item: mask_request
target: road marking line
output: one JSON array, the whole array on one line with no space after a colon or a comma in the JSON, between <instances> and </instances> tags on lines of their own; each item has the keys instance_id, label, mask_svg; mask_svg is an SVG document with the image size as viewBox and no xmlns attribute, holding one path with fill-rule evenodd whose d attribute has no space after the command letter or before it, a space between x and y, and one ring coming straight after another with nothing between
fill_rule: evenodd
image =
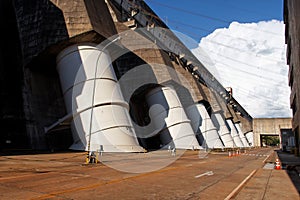
<instances>
[{"instance_id":1,"label":"road marking line","mask_svg":"<svg viewBox=\"0 0 300 200\"><path fill-rule=\"evenodd\" d=\"M263 161L264 164L265 162L271 155L270 153Z\"/></svg>"},{"instance_id":2,"label":"road marking line","mask_svg":"<svg viewBox=\"0 0 300 200\"><path fill-rule=\"evenodd\" d=\"M224 200L230 200L235 194L236 196L236 194L241 188L254 174L257 170L258 169L254 170L239 184Z\"/></svg>"},{"instance_id":3,"label":"road marking line","mask_svg":"<svg viewBox=\"0 0 300 200\"><path fill-rule=\"evenodd\" d=\"M199 178L206 175L207 176L209 176L215 174L211 171L209 171L202 174L198 174L200 175L195 176L195 178Z\"/></svg>"}]
</instances>

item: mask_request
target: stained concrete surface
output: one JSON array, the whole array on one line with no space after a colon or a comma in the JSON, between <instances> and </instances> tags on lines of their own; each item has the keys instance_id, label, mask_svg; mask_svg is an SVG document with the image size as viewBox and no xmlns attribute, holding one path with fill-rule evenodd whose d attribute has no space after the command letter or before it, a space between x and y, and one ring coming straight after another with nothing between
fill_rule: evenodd
<instances>
[{"instance_id":1,"label":"stained concrete surface","mask_svg":"<svg viewBox=\"0 0 300 200\"><path fill-rule=\"evenodd\" d=\"M209 152L185 151L179 158L179 153L174 157L169 152L163 151L147 153L117 155L111 158L111 154L102 155L102 163L85 165L86 152L72 152L23 155L1 155L0 160L0 199L125 199L222 199L226 199L233 192L232 199L249 199L253 200L266 199L299 199L299 195L288 175L286 170L262 169L266 162L272 162L277 155L272 148L250 149L243 153L229 157L227 152ZM161 169L146 173L139 173L123 172L107 166L112 164L116 167L129 167L137 169L137 164L141 164L140 167L155 166L171 159L176 159L171 164ZM251 177L239 190L235 191L254 170L255 172ZM285 158L295 159L285 154Z\"/></svg>"}]
</instances>

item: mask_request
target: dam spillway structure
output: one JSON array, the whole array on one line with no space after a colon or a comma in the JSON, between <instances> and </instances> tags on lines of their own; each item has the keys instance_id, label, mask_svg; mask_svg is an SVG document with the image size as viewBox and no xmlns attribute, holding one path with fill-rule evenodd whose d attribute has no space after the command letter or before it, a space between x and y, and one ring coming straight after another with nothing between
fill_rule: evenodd
<instances>
[{"instance_id":1,"label":"dam spillway structure","mask_svg":"<svg viewBox=\"0 0 300 200\"><path fill-rule=\"evenodd\" d=\"M249 141L249 146L252 146L253 148L254 144L254 135L252 131L249 132L245 134L245 135L247 139L248 143Z\"/></svg>"},{"instance_id":2,"label":"dam spillway structure","mask_svg":"<svg viewBox=\"0 0 300 200\"><path fill-rule=\"evenodd\" d=\"M68 47L61 52L57 58L57 66L67 110L73 117L71 124L74 142L70 148L76 150L88 150L95 151L100 149L105 152L143 152L144 150L139 145L132 124L130 120L128 103L124 101L122 94L117 82L117 79L108 54L102 47L94 44L79 44Z\"/></svg>"},{"instance_id":3,"label":"dam spillway structure","mask_svg":"<svg viewBox=\"0 0 300 200\"><path fill-rule=\"evenodd\" d=\"M214 125L205 107L202 103L197 103L187 108L187 112L190 119L192 120L193 128L196 133L198 132L201 138L200 141L202 145L202 147L207 148L213 149L224 148L224 146L221 140L217 131L217 129Z\"/></svg>"},{"instance_id":4,"label":"dam spillway structure","mask_svg":"<svg viewBox=\"0 0 300 200\"><path fill-rule=\"evenodd\" d=\"M212 120L216 126L221 139L224 144L225 147L227 148L231 148L235 147L235 144L233 139L228 128L227 122L226 122L224 117L223 117L222 113L218 112L216 112L212 114Z\"/></svg>"},{"instance_id":5,"label":"dam spillway structure","mask_svg":"<svg viewBox=\"0 0 300 200\"><path fill-rule=\"evenodd\" d=\"M186 149L200 148L205 139L210 148L231 148L233 140L236 146L243 148L244 144L236 142L236 134L228 135L232 125L239 121L242 134L250 137L252 129L252 118L207 69L152 10L144 1L138 0L63 0L59 1L49 0L31 1L13 0L1 2L0 6L3 24L11 30L11 34L7 32L1 46L1 80L3 84L8 83L9 87L2 89L1 122L4 132L0 137L1 147L11 149L17 148L42 150L70 149L87 150L89 143L92 150L100 148L108 152L139 152L145 150L159 149L166 143L161 141L159 133L149 138L141 138L142 130L152 121L164 119L167 123L164 130L156 130L169 133L171 144ZM166 105L159 101L160 96L165 96L167 100L171 90L165 88L173 88L178 97L178 102L169 108L163 108L162 113L166 111L173 114L168 117L150 108L156 104ZM95 68L99 53L102 58L100 63L110 63L108 72L94 78L93 68L87 68L90 64ZM144 83L131 90L129 85L133 79L144 80L151 76L151 83ZM104 42L103 49L106 39L112 42L102 51L94 46ZM172 134L174 127L185 127L183 135ZM139 72L127 82L122 82L123 78L133 71ZM177 119L171 116L179 110L185 114ZM147 65L149 70L137 70L137 66ZM111 109L120 113L111 120ZM178 138L190 138L190 145ZM106 67L98 65L99 72ZM95 92L91 91L95 82ZM112 41L119 36L118 42ZM201 119L206 126L201 126ZM118 55L122 50L126 53ZM160 93L158 88L164 88ZM107 113L104 118L101 113ZM8 41L13 41L13 45Z\"/></svg>"},{"instance_id":6,"label":"dam spillway structure","mask_svg":"<svg viewBox=\"0 0 300 200\"><path fill-rule=\"evenodd\" d=\"M157 87L146 94L146 100L150 106L156 105L156 107L150 111L150 115L155 124L160 130L159 134L162 141L163 146L167 149L171 148L182 149L200 149L200 146L197 140L194 132L191 126L190 121L187 117L178 97L175 91L168 87Z\"/></svg>"},{"instance_id":7,"label":"dam spillway structure","mask_svg":"<svg viewBox=\"0 0 300 200\"><path fill-rule=\"evenodd\" d=\"M236 123L234 124L236 128L242 142L244 147L249 147L249 144L244 134L241 129L240 124L241 123Z\"/></svg>"},{"instance_id":8,"label":"dam spillway structure","mask_svg":"<svg viewBox=\"0 0 300 200\"><path fill-rule=\"evenodd\" d=\"M227 119L226 121L229 126L231 135L233 139L236 146L242 148L240 147L244 147L244 145L241 140L236 128L232 120L233 119Z\"/></svg>"}]
</instances>

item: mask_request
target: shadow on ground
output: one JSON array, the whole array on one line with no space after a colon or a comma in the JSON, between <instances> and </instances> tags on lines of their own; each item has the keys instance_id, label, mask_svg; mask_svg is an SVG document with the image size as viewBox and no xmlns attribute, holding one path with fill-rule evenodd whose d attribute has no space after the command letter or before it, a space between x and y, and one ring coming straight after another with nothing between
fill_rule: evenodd
<instances>
[{"instance_id":1,"label":"shadow on ground","mask_svg":"<svg viewBox=\"0 0 300 200\"><path fill-rule=\"evenodd\" d=\"M280 150L279 150L277 151L276 151L279 158L281 162L282 168L282 169L287 171L287 173L292 181L299 194L300 194L300 157L298 157L293 154L288 152L284 152Z\"/></svg>"}]
</instances>

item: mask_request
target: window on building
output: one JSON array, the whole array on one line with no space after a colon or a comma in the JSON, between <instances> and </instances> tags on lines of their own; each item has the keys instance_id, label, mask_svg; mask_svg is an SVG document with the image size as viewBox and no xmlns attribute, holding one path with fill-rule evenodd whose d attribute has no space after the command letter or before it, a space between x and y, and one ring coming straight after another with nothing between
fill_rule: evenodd
<instances>
[{"instance_id":1,"label":"window on building","mask_svg":"<svg viewBox=\"0 0 300 200\"><path fill-rule=\"evenodd\" d=\"M292 38L288 37L287 47L286 52L287 62L288 66L290 64L291 50L291 39Z\"/></svg>"},{"instance_id":2,"label":"window on building","mask_svg":"<svg viewBox=\"0 0 300 200\"><path fill-rule=\"evenodd\" d=\"M295 128L294 132L295 136L296 150L296 155L299 156L300 150L299 145L300 147L299 133L299 126Z\"/></svg>"},{"instance_id":3,"label":"window on building","mask_svg":"<svg viewBox=\"0 0 300 200\"><path fill-rule=\"evenodd\" d=\"M293 114L293 116L294 116L297 110L296 96L296 94L293 100L293 102L291 106Z\"/></svg>"},{"instance_id":4,"label":"window on building","mask_svg":"<svg viewBox=\"0 0 300 200\"><path fill-rule=\"evenodd\" d=\"M291 67L289 79L289 85L292 89L293 85L294 79L293 81L294 77L293 70L293 65L289 66Z\"/></svg>"}]
</instances>

